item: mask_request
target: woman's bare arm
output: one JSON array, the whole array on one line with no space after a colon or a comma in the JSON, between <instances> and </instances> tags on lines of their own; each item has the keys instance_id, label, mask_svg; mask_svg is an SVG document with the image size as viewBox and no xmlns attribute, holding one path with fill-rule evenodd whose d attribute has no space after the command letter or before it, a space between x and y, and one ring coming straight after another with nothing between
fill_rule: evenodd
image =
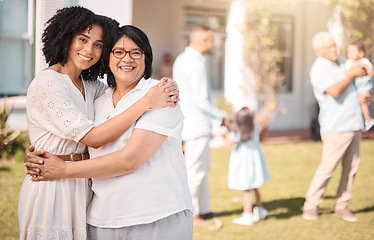
<instances>
[{"instance_id":1,"label":"woman's bare arm","mask_svg":"<svg viewBox=\"0 0 374 240\"><path fill-rule=\"evenodd\" d=\"M62 178L105 178L118 176L131 173L135 171L152 157L159 149L166 139L167 136L143 129L135 129L126 145L122 150L89 160L74 162L65 162L57 157L47 152L44 155L44 159L31 153L29 154L30 159L25 163L26 167L39 168L40 172L39 176L34 176L33 181L41 181L54 180Z\"/></svg>"},{"instance_id":2,"label":"woman's bare arm","mask_svg":"<svg viewBox=\"0 0 374 240\"><path fill-rule=\"evenodd\" d=\"M172 107L177 106L179 99L179 92L175 83L171 79L163 78L160 83L150 89L145 96L140 99L125 111L122 113L112 118L96 127L93 128L79 141L90 147L97 148L116 139L126 131L145 111L151 108Z\"/></svg>"}]
</instances>

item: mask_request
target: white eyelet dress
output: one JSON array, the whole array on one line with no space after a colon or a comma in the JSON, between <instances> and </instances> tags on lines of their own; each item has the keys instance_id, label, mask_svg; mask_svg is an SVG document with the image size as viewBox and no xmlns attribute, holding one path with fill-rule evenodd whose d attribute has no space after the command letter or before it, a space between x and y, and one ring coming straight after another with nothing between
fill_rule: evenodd
<instances>
[{"instance_id":1,"label":"white eyelet dress","mask_svg":"<svg viewBox=\"0 0 374 240\"><path fill-rule=\"evenodd\" d=\"M43 149L57 155L66 155L74 153L86 153L86 146L78 142L93 126L94 115L93 104L94 100L106 90L106 85L99 81L84 81L86 100L67 76L51 70L44 70L37 75L29 86L27 97L27 112L30 142L37 149ZM27 175L20 191L18 212L20 239L35 239L86 240L86 209L91 198L91 191L88 185L88 179L81 178L42 182L32 182L31 177Z\"/></svg>"}]
</instances>

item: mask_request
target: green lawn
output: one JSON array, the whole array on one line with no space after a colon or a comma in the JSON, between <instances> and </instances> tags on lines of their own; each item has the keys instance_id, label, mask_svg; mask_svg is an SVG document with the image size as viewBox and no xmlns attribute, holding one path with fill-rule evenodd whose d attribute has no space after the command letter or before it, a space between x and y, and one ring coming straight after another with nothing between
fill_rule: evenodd
<instances>
[{"instance_id":1,"label":"green lawn","mask_svg":"<svg viewBox=\"0 0 374 240\"><path fill-rule=\"evenodd\" d=\"M307 221L300 218L305 195L313 174L319 163L321 155L322 147L320 142L312 142L292 144L262 145L269 167L272 179L260 188L264 205L269 211L269 218L258 222L251 226L242 226L231 223L232 219L239 217L242 213L241 192L227 189L227 171L230 149L226 148L212 149L210 178L212 205L212 210L221 213L219 220L223 222L223 227L215 232L205 227L194 227L194 239L211 240L267 239L272 240L316 239L320 240L329 239L350 240L355 239L359 240L374 239L374 140L364 140L361 145L361 164L356 179L353 196L350 205L351 209L358 215L360 221L353 223L347 222L333 215L334 197L340 175L340 168L332 178L325 195L325 199L320 206L321 218L317 221ZM0 239L18 239L17 215L18 193L24 177L24 166L20 162L8 167L0 164L0 210L2 214L0 221Z\"/></svg>"},{"instance_id":2,"label":"green lawn","mask_svg":"<svg viewBox=\"0 0 374 240\"><path fill-rule=\"evenodd\" d=\"M354 223L347 222L333 215L335 196L340 175L340 168L336 171L329 184L325 195L325 199L320 205L321 218L317 221L308 221L301 218L302 208L306 192L315 170L320 162L322 147L321 142L313 142L294 144L262 145L268 164L271 176L271 180L260 188L264 207L268 209L269 213L268 219L260 221L251 226L242 226L231 223L232 219L239 217L242 212L241 191L228 190L227 185L227 171L230 148L213 149L211 159L210 184L211 188L212 210L222 213L219 219L224 224L220 230L213 232L205 227L194 227L194 239L211 240L215 239L236 240L244 239L275 240L293 240L298 239L313 240L337 239L356 240L374 239L374 141L364 140L361 145L361 164L355 182L353 197L350 203L351 210L359 216L359 221Z\"/></svg>"}]
</instances>

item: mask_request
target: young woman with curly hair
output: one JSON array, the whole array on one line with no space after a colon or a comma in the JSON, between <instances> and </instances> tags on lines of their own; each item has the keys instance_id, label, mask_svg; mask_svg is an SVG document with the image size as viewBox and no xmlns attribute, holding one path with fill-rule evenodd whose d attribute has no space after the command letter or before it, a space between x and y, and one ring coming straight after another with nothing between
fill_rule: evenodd
<instances>
[{"instance_id":1,"label":"young woman with curly hair","mask_svg":"<svg viewBox=\"0 0 374 240\"><path fill-rule=\"evenodd\" d=\"M37 74L29 87L27 94L27 112L31 144L37 149L45 149L67 161L88 160L87 146L96 148L114 140L124 132L149 108L174 107L178 92L173 82L166 80L161 81L158 85L152 88L129 109L98 126L94 125L94 101L108 89L106 85L97 79L105 74L108 68L108 61L111 47L118 30L118 23L110 18L99 16L84 7L67 7L59 10L48 22L42 37L43 46L43 52L49 67ZM86 207L91 198L91 193L87 179L65 179L40 183L31 181L32 177L27 175L20 191L18 211L20 239L86 239Z\"/></svg>"}]
</instances>

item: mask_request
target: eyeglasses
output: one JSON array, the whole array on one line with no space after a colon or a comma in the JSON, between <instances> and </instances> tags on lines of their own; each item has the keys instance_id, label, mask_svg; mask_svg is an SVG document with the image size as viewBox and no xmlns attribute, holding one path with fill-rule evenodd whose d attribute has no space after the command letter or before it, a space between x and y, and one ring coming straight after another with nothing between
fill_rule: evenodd
<instances>
[{"instance_id":1,"label":"eyeglasses","mask_svg":"<svg viewBox=\"0 0 374 240\"><path fill-rule=\"evenodd\" d=\"M120 49L114 49L111 51L114 57L118 59L123 59L126 55L128 53L130 57L134 60L137 60L141 58L144 53L144 51L140 50L135 50L127 51Z\"/></svg>"}]
</instances>

